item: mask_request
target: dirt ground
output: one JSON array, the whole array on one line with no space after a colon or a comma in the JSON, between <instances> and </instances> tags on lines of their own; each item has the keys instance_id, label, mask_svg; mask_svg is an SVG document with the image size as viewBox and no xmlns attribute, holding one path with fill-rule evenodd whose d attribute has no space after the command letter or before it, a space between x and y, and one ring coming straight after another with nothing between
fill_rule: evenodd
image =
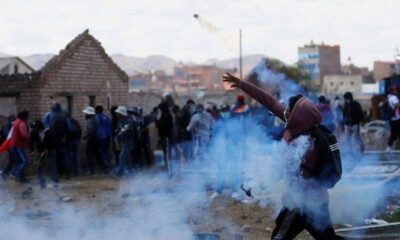
<instances>
[{"instance_id":1,"label":"dirt ground","mask_svg":"<svg viewBox=\"0 0 400 240\"><path fill-rule=\"evenodd\" d=\"M139 199L148 194L155 194L161 189L170 189L172 193L174 189L182 184L178 179L171 180L165 179L158 181L149 188L147 184L145 189L122 190L120 185L140 186L142 178L128 177L118 180L105 175L91 177L81 177L63 181L57 185L49 183L47 189L41 189L35 179L28 185L21 185L13 180L1 181L0 208L6 208L7 213L28 225L37 228L49 229L49 231L60 231L60 224L52 221L58 213L63 212L67 208L73 208L75 212L85 212L89 202L96 210L95 215L100 218L115 217L124 218L124 207L138 208L146 207L146 203ZM206 191L205 198L186 213L186 222L194 233L214 233L220 235L221 239L241 239L237 237L242 235L242 239L250 240L269 239L274 225L274 212L268 208L263 208L255 204L245 204L234 200L230 197L224 196L212 200L208 198L212 191ZM305 233L296 239L312 239Z\"/></svg>"},{"instance_id":2,"label":"dirt ground","mask_svg":"<svg viewBox=\"0 0 400 240\"><path fill-rule=\"evenodd\" d=\"M170 180L162 178L147 184L143 189L143 178L134 175L117 180L109 175L103 175L79 177L71 180L62 180L60 184L56 185L49 183L47 189L40 189L38 182L31 176L32 182L28 185L22 185L11 179L4 181L0 180L0 208L10 216L15 217L26 225L51 232L61 231L62 225L53 221L59 213L72 208L76 212L87 212L87 207L89 203L94 210L93 214L101 219L112 218L129 218L124 211L127 206L133 208L146 208L145 196L167 190L173 194L175 189L185 184L179 179ZM257 204L247 204L236 201L229 196L224 196L210 200L211 191L204 189L205 197L195 204L190 210L185 212L185 223L195 233L214 233L227 240L236 239L240 236L244 239L249 240L269 239L275 224L274 220L276 213L272 208L261 207ZM364 137L368 149L383 149L384 146L377 146L376 141L372 141L373 137ZM312 239L308 233L304 232L295 239L303 240ZM148 170L147 175L158 176L162 170L158 169ZM133 186L129 189L120 186ZM398 203L396 198L394 202Z\"/></svg>"}]
</instances>

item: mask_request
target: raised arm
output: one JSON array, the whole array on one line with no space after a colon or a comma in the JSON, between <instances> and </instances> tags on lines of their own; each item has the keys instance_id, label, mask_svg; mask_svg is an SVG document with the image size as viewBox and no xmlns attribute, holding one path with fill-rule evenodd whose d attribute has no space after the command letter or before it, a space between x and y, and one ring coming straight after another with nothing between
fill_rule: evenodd
<instances>
[{"instance_id":1,"label":"raised arm","mask_svg":"<svg viewBox=\"0 0 400 240\"><path fill-rule=\"evenodd\" d=\"M223 81L230 83L232 87L236 87L239 88L246 93L251 97L260 103L278 117L284 121L285 121L283 115L285 108L282 104L279 103L275 98L265 91L249 82L245 81L242 81L234 76L228 73L223 77Z\"/></svg>"}]
</instances>

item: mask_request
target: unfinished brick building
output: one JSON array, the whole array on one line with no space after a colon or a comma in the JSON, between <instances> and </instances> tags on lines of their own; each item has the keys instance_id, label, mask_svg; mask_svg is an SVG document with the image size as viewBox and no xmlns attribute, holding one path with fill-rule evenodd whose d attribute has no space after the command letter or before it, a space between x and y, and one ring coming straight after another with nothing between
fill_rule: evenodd
<instances>
[{"instance_id":1,"label":"unfinished brick building","mask_svg":"<svg viewBox=\"0 0 400 240\"><path fill-rule=\"evenodd\" d=\"M30 110L32 114L32 119L37 119L41 118L53 103L57 102L62 104L64 110L69 112L76 119L83 123L83 117L82 110L87 106L103 105L105 109L109 109L113 105L128 105L128 77L125 72L120 69L106 53L100 42L90 35L88 29L74 39L57 55L47 62L43 68L39 71L29 74L0 75L0 109L7 109L7 112L3 110L0 114L4 116L22 109Z\"/></svg>"}]
</instances>

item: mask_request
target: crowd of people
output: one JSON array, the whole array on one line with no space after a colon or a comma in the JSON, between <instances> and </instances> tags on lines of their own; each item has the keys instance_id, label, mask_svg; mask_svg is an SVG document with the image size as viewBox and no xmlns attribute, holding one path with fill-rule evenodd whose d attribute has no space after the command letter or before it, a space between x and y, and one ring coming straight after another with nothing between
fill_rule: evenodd
<instances>
[{"instance_id":1,"label":"crowd of people","mask_svg":"<svg viewBox=\"0 0 400 240\"><path fill-rule=\"evenodd\" d=\"M245 139L247 124L246 119L256 120L272 139L285 141L289 147L294 147L297 138L302 135L308 135L316 144L318 137L310 132L322 124L327 131L326 136L333 133L338 137L343 134L346 147L353 151L352 147L357 146L356 151L364 152L364 145L360 135L360 128L365 119L360 103L355 100L350 92L334 98L333 107L328 98L320 95L316 104L300 94L290 97L286 108L283 101L278 101L268 93L248 82L227 74L223 79L234 87L239 88L267 109L246 104L244 95L238 95L235 104L218 106L212 103L202 104L189 100L181 107L165 99L149 113L145 114L140 106L131 107L115 106L110 109L110 116L105 112L102 106L89 106L82 110L86 122L84 130L78 121L64 112L60 104L55 103L42 119L31 121L29 111L25 110L20 111L17 116L10 116L0 132L1 140L0 152L8 151L8 159L0 175L5 181L10 177L21 183L28 183L24 172L30 163L34 163L40 186L46 188L46 175L57 184L62 176L66 179L83 174L92 175L99 171L117 178L141 169L151 167L154 163L153 150L156 146L151 146L150 124L154 123L158 132L158 146L163 152L163 159L167 168L171 160L183 164L190 161L199 162L207 158L208 147L217 134L233 148L238 148ZM283 207L279 214L273 234L273 239L291 239L305 228L317 239L340 239L334 232L330 222L328 203L329 198L327 188L333 187L319 183L320 173L324 172L320 164L322 157L336 159L326 153L338 151L339 145L335 138L331 145L326 145L328 151L321 153L321 149L314 146L305 152L297 176L286 179L289 187L293 187L308 199L306 205L301 205L294 208L292 200L298 197L289 192L285 192ZM381 115L390 123L391 131L387 146L390 151L395 141L400 135L400 110L397 88L393 87L387 91L387 99L380 104ZM232 174L236 181L225 183L221 172L213 196L222 194L223 189L228 187L236 194L239 187L240 166L232 166L238 170ZM82 142L85 150L86 168L82 171L81 156ZM317 228L314 221L326 224L321 228ZM341 175L341 167L337 171L337 182ZM239 150L243 156L235 156L241 158L249 154ZM289 224L286 220L289 216L293 219ZM315 216L315 209L322 215ZM226 165L221 165L220 171L224 169Z\"/></svg>"},{"instance_id":2,"label":"crowd of people","mask_svg":"<svg viewBox=\"0 0 400 240\"><path fill-rule=\"evenodd\" d=\"M81 142L85 142L86 173L91 175L98 171L105 173L111 173L118 177L138 169L152 166L154 162L153 149L157 146L151 146L151 139L149 125L154 122L158 132L158 144L163 152L165 165L172 159L183 163L193 160L202 160L213 135L226 119L239 119L251 116L255 118L261 113L256 108L246 104L244 95L238 95L236 101L232 106L226 105L218 106L212 103L196 104L193 100L189 100L181 107L170 102L164 100L148 114L144 114L140 106L133 107L115 106L110 109L110 116L105 113L102 106L93 107L89 106L82 111L86 121L86 129L82 129L80 123L66 114L58 103L54 104L41 120L30 121L29 112L25 110L19 112L17 116L9 116L7 123L1 129L1 142L6 141L9 136L8 162L4 166L1 175L4 180L11 176L20 183L28 182L24 172L29 162L29 155L35 164L40 185L46 187L45 174L46 170L54 182L58 182L61 175L67 179L82 174L81 155ZM345 134L346 146L353 146L352 141L356 143L359 151L364 151L364 145L360 135L360 126L365 119L360 104L354 100L351 93L347 92L343 96L344 103L338 95L334 100L333 106L325 96L320 96L315 106L323 116L322 124L338 135ZM387 100L381 104L390 123L391 131L388 144L390 150L394 142L399 135L400 121L399 101L396 93L397 89L393 88L389 91ZM285 127L284 121L276 117L275 121L268 121L264 124L267 132L273 139L278 140L282 139ZM262 115L269 115L261 111Z\"/></svg>"},{"instance_id":3,"label":"crowd of people","mask_svg":"<svg viewBox=\"0 0 400 240\"><path fill-rule=\"evenodd\" d=\"M138 106L133 107L115 106L110 109L110 115L106 114L102 106L93 107L89 106L82 110L86 122L84 130L77 120L69 116L57 102L41 119L31 121L29 111L25 110L19 112L17 116L9 116L6 124L1 129L1 143L3 150L8 152L8 160L1 172L1 176L5 180L11 177L17 181L23 183L29 182L25 175L25 170L32 161L41 187L46 188L46 174L57 184L62 176L66 179L83 174L93 175L98 171L118 177L143 168L151 167L154 162L153 149L158 146L151 146L150 124L154 123L158 132L158 145L163 152L165 164L173 158L182 163L201 160L212 135L215 122L225 117L227 113L238 114L249 111L249 106L244 103L244 96L240 95L237 103L230 108L227 104L219 109L214 103L196 104L193 100L189 100L181 107L167 101L163 101L145 116L142 108ZM81 147L86 160L86 164L81 164ZM4 148L5 142L9 143L7 148ZM85 165L85 172L81 167Z\"/></svg>"}]
</instances>

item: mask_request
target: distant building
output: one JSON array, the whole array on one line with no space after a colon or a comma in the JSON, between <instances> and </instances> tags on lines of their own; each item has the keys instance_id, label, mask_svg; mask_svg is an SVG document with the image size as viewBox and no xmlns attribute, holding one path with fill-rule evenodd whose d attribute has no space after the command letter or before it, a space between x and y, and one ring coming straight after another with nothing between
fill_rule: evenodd
<instances>
[{"instance_id":1,"label":"distant building","mask_svg":"<svg viewBox=\"0 0 400 240\"><path fill-rule=\"evenodd\" d=\"M372 74L367 67L358 67L352 64L348 64L346 65L342 65L341 70L343 74L350 75L361 75L359 74L366 76L372 75ZM371 78L372 81L375 79Z\"/></svg>"},{"instance_id":2,"label":"distant building","mask_svg":"<svg viewBox=\"0 0 400 240\"><path fill-rule=\"evenodd\" d=\"M330 46L322 44L314 44L312 41L309 45L305 45L298 48L298 60L299 68L309 74L311 78L314 82L318 86L322 84L322 80L325 75L333 75L341 73L340 54L340 46L338 45Z\"/></svg>"},{"instance_id":3,"label":"distant building","mask_svg":"<svg viewBox=\"0 0 400 240\"><path fill-rule=\"evenodd\" d=\"M29 73L27 74L34 72L34 69L18 57L3 57L5 58L0 58L0 75L4 75L9 74L7 75L16 74L24 74Z\"/></svg>"},{"instance_id":4,"label":"distant building","mask_svg":"<svg viewBox=\"0 0 400 240\"><path fill-rule=\"evenodd\" d=\"M137 73L134 75L129 77L129 91L132 92L152 90L155 91L170 91L171 89L172 76L168 76L164 70L152 70L148 72Z\"/></svg>"},{"instance_id":5,"label":"distant building","mask_svg":"<svg viewBox=\"0 0 400 240\"><path fill-rule=\"evenodd\" d=\"M325 75L323 81L323 86L322 84L321 91L325 94L336 94L341 95L348 91L352 92L356 95L358 95L362 94L363 76L361 75Z\"/></svg>"},{"instance_id":6,"label":"distant building","mask_svg":"<svg viewBox=\"0 0 400 240\"><path fill-rule=\"evenodd\" d=\"M325 75L323 79L323 83L321 87L321 92L325 94L332 95L339 95L343 94L348 91L353 93L355 96L359 96L367 94L372 94L372 92L379 90L379 84L376 84L371 75L363 74L342 74L338 75Z\"/></svg>"},{"instance_id":7,"label":"distant building","mask_svg":"<svg viewBox=\"0 0 400 240\"><path fill-rule=\"evenodd\" d=\"M84 124L84 117L81 110L88 106L103 105L105 109L109 109L113 105L127 105L128 101L128 77L111 59L107 54L99 41L97 40L86 30L74 39L57 55L47 62L43 68L39 71L28 74L6 74L0 75L0 115L6 116L10 114L15 114L18 110L26 109L30 111L33 119L40 119L49 109L52 104L57 102L61 104L64 110Z\"/></svg>"},{"instance_id":8,"label":"distant building","mask_svg":"<svg viewBox=\"0 0 400 240\"><path fill-rule=\"evenodd\" d=\"M375 81L378 81L396 74L400 74L400 61L398 60L396 61L375 61L374 64L373 74Z\"/></svg>"},{"instance_id":9,"label":"distant building","mask_svg":"<svg viewBox=\"0 0 400 240\"><path fill-rule=\"evenodd\" d=\"M189 92L193 90L204 89L204 90L213 91L224 90L224 85L221 80L223 75L227 72L232 73L237 71L234 69L228 69L220 68L215 65L184 65L180 64L174 68L173 85L176 91L181 92Z\"/></svg>"}]
</instances>

